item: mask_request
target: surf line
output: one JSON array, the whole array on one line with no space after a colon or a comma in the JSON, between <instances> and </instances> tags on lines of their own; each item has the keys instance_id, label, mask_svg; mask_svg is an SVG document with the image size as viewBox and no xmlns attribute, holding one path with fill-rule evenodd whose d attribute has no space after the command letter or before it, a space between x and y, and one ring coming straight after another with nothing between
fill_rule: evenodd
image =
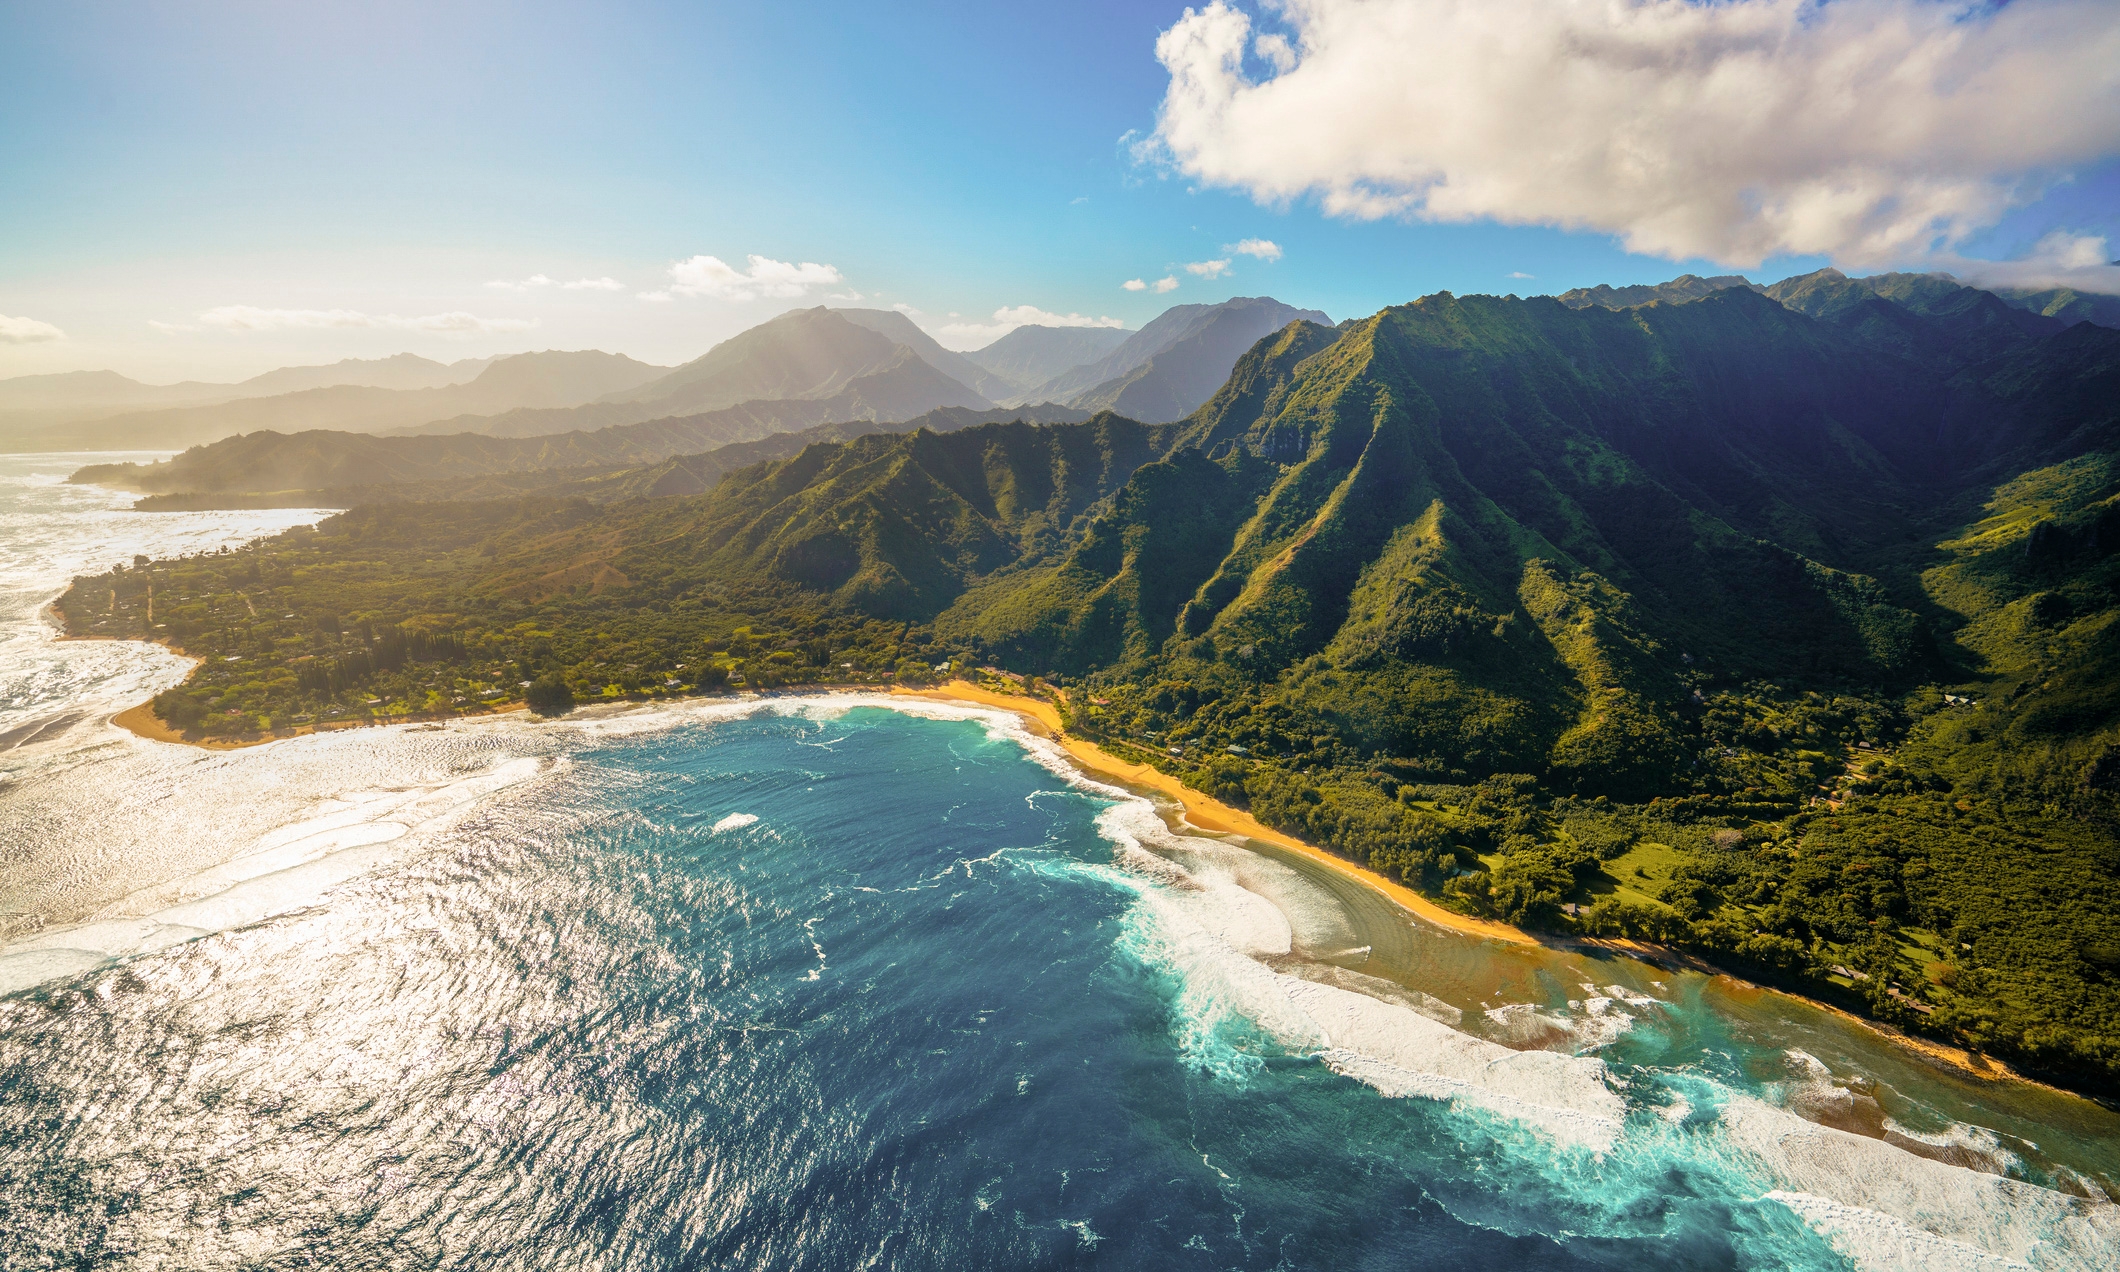
<instances>
[{"instance_id":1,"label":"surf line","mask_svg":"<svg viewBox=\"0 0 2120 1272\"><path fill-rule=\"evenodd\" d=\"M1238 834L1279 846L1374 891L1417 918L1453 932L1517 945L1611 955L1685 966L1719 978L1744 991L1782 995L1855 1024L1926 1061L1989 1081L2008 1080L2067 1094L2076 1094L2018 1073L2003 1062L1930 1039L1916 1037L1830 1004L1779 988L1755 985L1685 952L1616 939L1558 937L1546 941L1509 924L1454 913L1404 885L1325 850L1263 825L1249 814L1183 785L1178 779L1149 765L1126 762L1088 741L1069 735L1055 705L1041 699L1003 694L958 679L922 690L893 686L891 695L990 707L1018 715L1031 732L1057 744L1081 769L1126 787L1156 792L1179 804L1184 822L1201 831Z\"/></svg>"},{"instance_id":2,"label":"surf line","mask_svg":"<svg viewBox=\"0 0 2120 1272\"><path fill-rule=\"evenodd\" d=\"M1152 790L1181 805L1185 822L1197 829L1215 833L1232 833L1273 844L1302 856L1378 892L1424 921L1463 934L1533 947L1544 943L1513 925L1453 913L1411 889L1327 851L1266 826L1250 815L1193 789L1148 764L1129 764L1090 742L1067 734L1056 707L1042 700L1001 694L958 679L941 686L918 690L893 687L894 695L976 704L1009 711L1022 717L1034 733L1060 745L1079 767L1092 774L1117 780L1123 785Z\"/></svg>"}]
</instances>

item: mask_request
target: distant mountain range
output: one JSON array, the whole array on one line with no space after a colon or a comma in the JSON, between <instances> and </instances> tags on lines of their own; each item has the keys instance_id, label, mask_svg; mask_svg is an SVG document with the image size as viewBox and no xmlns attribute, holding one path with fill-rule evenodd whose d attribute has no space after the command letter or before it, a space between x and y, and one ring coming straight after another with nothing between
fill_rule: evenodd
<instances>
[{"instance_id":1,"label":"distant mountain range","mask_svg":"<svg viewBox=\"0 0 2120 1272\"><path fill-rule=\"evenodd\" d=\"M1215 305L1174 305L1099 359L1064 371L1021 397L1026 401L1046 401L1080 407L1096 402L1109 410L1127 389L1159 409L1137 413L1144 420L1176 420L1214 394L1244 351L1260 338L1298 318L1329 324L1332 319L1314 310L1298 310L1268 297L1238 297ZM1200 391L1200 383L1212 370L1215 382ZM1177 413L1159 413L1188 401Z\"/></svg>"},{"instance_id":2,"label":"distant mountain range","mask_svg":"<svg viewBox=\"0 0 2120 1272\"><path fill-rule=\"evenodd\" d=\"M1297 320L1331 326L1331 319L1321 311L1296 309L1268 297L1239 298L1215 305L1177 306L1148 324L1103 359L1063 374L1031 395L1094 411L1108 410L1131 418L1155 422L1180 419L1202 405L1223 385L1239 358L1257 341Z\"/></svg>"},{"instance_id":3,"label":"distant mountain range","mask_svg":"<svg viewBox=\"0 0 2120 1272\"><path fill-rule=\"evenodd\" d=\"M962 355L1007 384L1013 397L1031 393L1072 368L1099 360L1135 334L1117 327L1054 327L1030 325L1017 328L985 348Z\"/></svg>"},{"instance_id":4,"label":"distant mountain range","mask_svg":"<svg viewBox=\"0 0 2120 1272\"><path fill-rule=\"evenodd\" d=\"M187 445L261 428L332 428L376 431L450 415L483 414L528 406L563 406L591 400L658 376L666 370L610 353L545 351L443 366L408 354L389 359L274 371L238 386L173 386L202 397L224 396L204 404L168 406L26 429L1 440L10 450L71 449L155 449ZM0 382L0 400L20 381ZM85 385L80 400L87 402L96 388Z\"/></svg>"},{"instance_id":5,"label":"distant mountain range","mask_svg":"<svg viewBox=\"0 0 2120 1272\"><path fill-rule=\"evenodd\" d=\"M1745 287L1771 295L1805 280L1839 280L1888 300L1927 296L1935 304L1964 291L1995 297L2013 308L2056 320L2064 326L2083 321L2120 329L2120 296L2089 294L2066 288L2036 289L2003 287L1983 289L1969 287L1947 274L1886 273L1852 280L1838 270L1827 269L1770 286L1754 284L1739 274L1706 278L1688 274L1660 284L1614 287L1607 285L1570 290L1556 297L1570 307L1628 308L1653 303L1685 303L1731 287Z\"/></svg>"},{"instance_id":6,"label":"distant mountain range","mask_svg":"<svg viewBox=\"0 0 2120 1272\"><path fill-rule=\"evenodd\" d=\"M866 432L918 427L961 427L974 422L1003 419L1050 423L1085 420L1088 413L1060 407L1006 408L949 406L883 418L859 413L859 383L831 399L751 402L715 411L584 431L514 438L469 433L392 437L332 430L314 430L290 434L261 431L194 448L161 463L90 465L72 479L162 495L187 495L149 507L326 506L383 496L383 488L427 483L430 489L394 493L395 498L467 497L446 484L505 474L562 474L509 483L505 489L527 490L764 439L785 438L838 439ZM743 462L784 453L770 448Z\"/></svg>"},{"instance_id":7,"label":"distant mountain range","mask_svg":"<svg viewBox=\"0 0 2120 1272\"><path fill-rule=\"evenodd\" d=\"M235 401L337 386L407 389L436 388L467 381L478 375L493 359L469 359L446 365L407 353L371 360L350 359L329 365L281 368L238 383L226 384L190 381L167 385L145 384L111 371L87 371L0 379L0 445L15 449L37 449L47 440L70 446L85 439L57 426L130 412Z\"/></svg>"},{"instance_id":8,"label":"distant mountain range","mask_svg":"<svg viewBox=\"0 0 2120 1272\"><path fill-rule=\"evenodd\" d=\"M791 311L724 341L693 361L668 369L601 352L551 352L442 364L411 355L274 371L238 384L143 385L107 371L0 380L0 448L19 451L177 448L262 430L289 433L322 429L408 436L472 433L501 438L557 436L743 408L763 428L803 429L822 422L901 421L938 409L1053 404L1080 411L1117 410L1152 419L1177 419L1207 400L1248 344L1294 317L1325 318L1266 298L1238 298L1221 304L1178 306L1132 334L1112 328L1023 327L973 355L949 351L897 310L815 308Z\"/></svg>"},{"instance_id":9,"label":"distant mountain range","mask_svg":"<svg viewBox=\"0 0 2120 1272\"><path fill-rule=\"evenodd\" d=\"M1131 412L1147 419L1178 419L1212 396L1248 345L1288 321L1326 318L1264 298L1240 298L1220 304L1176 306L1139 332L1042 328L1006 343L995 358L1021 378L1076 353L1106 351L1087 364L1071 365L1036 394L1018 394L1013 381L941 346L899 311L815 308L791 311L718 344L702 357L670 369L599 353L521 355L495 360L467 383L427 389L316 388L224 403L125 414L75 430L77 449L91 436L107 446L146 449L221 433L222 439L161 466L98 466L96 478L155 494L290 499L289 491L335 490L535 471L637 465L826 425L904 422L945 411L994 412L1036 421L1080 420L1097 411Z\"/></svg>"},{"instance_id":10,"label":"distant mountain range","mask_svg":"<svg viewBox=\"0 0 2120 1272\"><path fill-rule=\"evenodd\" d=\"M444 365L411 355L275 371L237 385L142 385L107 372L0 381L0 409L84 411L92 405L217 396L219 400L141 410L34 432L14 448L136 448L228 438L163 466L97 469L99 478L157 495L244 500L538 472L601 473L822 428L900 423L950 411L1058 422L1102 412L1149 422L1184 419L1222 390L1246 349L1293 324L1330 330L1329 316L1262 297L1240 297L1219 304L1174 306L1135 333L1108 328L1023 327L971 355L946 350L901 312L817 307L784 313L675 368L654 367L614 354L546 352ZM1883 274L1857 280L1825 269L1765 287L1736 276L1683 276L1659 285L1581 289L1556 298L1570 308L1687 304L1734 288L1757 292L1812 317L1860 332L1865 342L1929 364L2005 353L2023 340L2061 332L2081 312L2106 317L2120 298L2034 292L2010 298L1928 274ZM1947 355L1933 347L1938 329L1954 333Z\"/></svg>"}]
</instances>

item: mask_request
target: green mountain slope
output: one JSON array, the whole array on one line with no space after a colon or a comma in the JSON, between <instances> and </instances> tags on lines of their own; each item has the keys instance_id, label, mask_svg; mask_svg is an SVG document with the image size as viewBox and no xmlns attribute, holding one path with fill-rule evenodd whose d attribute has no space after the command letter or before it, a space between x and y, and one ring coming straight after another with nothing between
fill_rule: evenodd
<instances>
[{"instance_id":1,"label":"green mountain slope","mask_svg":"<svg viewBox=\"0 0 2120 1272\"><path fill-rule=\"evenodd\" d=\"M1708 278L1687 274L1664 283L1616 287L1606 284L1570 290L1555 297L1563 304L1573 308L1599 307L1610 308L1627 308L1653 303L1681 303L1699 299L1731 287L1750 287L1749 281L1740 275L1717 276Z\"/></svg>"},{"instance_id":2,"label":"green mountain slope","mask_svg":"<svg viewBox=\"0 0 2120 1272\"><path fill-rule=\"evenodd\" d=\"M267 493L452 480L537 470L642 465L684 454L830 423L914 419L937 408L965 410L962 399L975 398L903 347L894 347L874 373L848 381L831 397L750 402L719 410L580 431L512 437L467 433L378 436L321 429L289 434L261 431L224 439L153 464L96 464L78 471L71 480L114 485L153 494ZM211 506L195 499L185 506Z\"/></svg>"},{"instance_id":3,"label":"green mountain slope","mask_svg":"<svg viewBox=\"0 0 2120 1272\"><path fill-rule=\"evenodd\" d=\"M979 424L1021 420L1037 423L1073 423L1087 418L1087 413L1048 405L1020 410L941 408L905 421L859 420L828 422L795 431L780 431L695 454L681 454L643 465L622 462L470 472L444 480L419 476L437 465L426 463L397 467L385 456L374 466L339 467L322 449L299 455L286 480L326 480L336 475L372 477L372 484L305 486L239 491L189 491L150 495L136 502L137 511L167 511L238 507L340 507L381 502L437 502L520 498L526 496L586 499L596 503L704 494L730 472L771 460L788 458L815 444L841 442L872 433L949 432ZM670 421L672 437L679 435L686 421ZM320 435L334 448L345 435ZM103 479L97 469L86 469L82 479ZM274 468L257 463L249 471L270 474Z\"/></svg>"},{"instance_id":4,"label":"green mountain slope","mask_svg":"<svg viewBox=\"0 0 2120 1272\"><path fill-rule=\"evenodd\" d=\"M2013 305L2072 324L2083 320L2106 327L2120 328L2120 296L2081 292L2073 288L2022 288L1999 287L1989 289Z\"/></svg>"}]
</instances>

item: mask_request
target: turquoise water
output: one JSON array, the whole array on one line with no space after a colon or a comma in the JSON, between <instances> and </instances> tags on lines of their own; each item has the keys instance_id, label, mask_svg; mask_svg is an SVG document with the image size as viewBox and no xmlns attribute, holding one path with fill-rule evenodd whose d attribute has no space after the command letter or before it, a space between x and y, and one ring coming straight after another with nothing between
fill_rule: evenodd
<instances>
[{"instance_id":1,"label":"turquoise water","mask_svg":"<svg viewBox=\"0 0 2120 1272\"><path fill-rule=\"evenodd\" d=\"M1687 984L1636 964L1488 964L1498 987L1552 980L1551 993L1472 1011L1453 1003L1484 946L1395 919L1409 960L1431 948L1438 993L1358 970L1377 961L1377 925L1286 865L1216 841L1173 837L1145 802L1067 782L1000 722L910 715L842 700L635 714L551 729L515 724L426 735L423 840L298 896L285 876L372 846L358 828L412 823L403 803L362 796L321 805L241 887L271 888L278 914L213 933L196 899L147 921L192 938L21 991L0 1002L0 1240L17 1266L986 1268L1677 1267L2096 1266L2113 1248L2112 1207L1823 1127L1790 1111L1789 1090L1841 1091L1825 1066L1758 1038ZM1597 992L1559 982L1569 968L1613 974ZM337 745L403 746L407 733L375 731ZM294 764L299 745L245 753ZM443 794L486 775L477 799Z\"/></svg>"}]
</instances>

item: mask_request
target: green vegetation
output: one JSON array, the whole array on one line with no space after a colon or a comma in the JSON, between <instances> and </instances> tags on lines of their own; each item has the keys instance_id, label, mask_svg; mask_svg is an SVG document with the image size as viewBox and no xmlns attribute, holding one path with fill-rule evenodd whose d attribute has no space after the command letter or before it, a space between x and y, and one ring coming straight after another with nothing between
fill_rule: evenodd
<instances>
[{"instance_id":1,"label":"green vegetation","mask_svg":"<svg viewBox=\"0 0 2120 1272\"><path fill-rule=\"evenodd\" d=\"M1743 288L1631 310L1441 295L1335 329L1297 322L1252 349L1214 400L1180 423L1000 424L853 437L731 472L700 496L374 504L233 554L148 563L77 581L59 606L76 632L166 638L206 660L156 707L176 727L235 736L297 722L475 710L537 688L536 706L832 681L913 683L986 662L1061 684L1071 728L1460 908L1552 932L1664 942L2089 1086L2120 1078L2120 411L2120 334L2085 325L2053 333L2039 316L1905 283L1855 294L1821 276L1774 299Z\"/></svg>"}]
</instances>

